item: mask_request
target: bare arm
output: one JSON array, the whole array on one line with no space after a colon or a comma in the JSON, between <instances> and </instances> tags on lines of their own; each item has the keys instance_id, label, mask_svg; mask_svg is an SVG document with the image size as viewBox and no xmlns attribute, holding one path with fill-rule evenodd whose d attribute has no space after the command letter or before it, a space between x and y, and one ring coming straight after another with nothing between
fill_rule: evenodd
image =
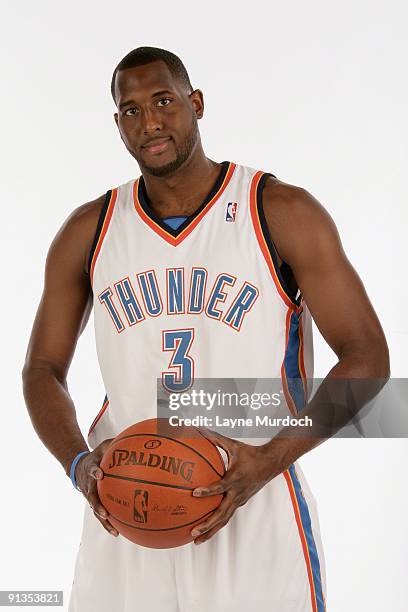
<instances>
[{"instance_id":1,"label":"bare arm","mask_svg":"<svg viewBox=\"0 0 408 612\"><path fill-rule=\"evenodd\" d=\"M344 253L337 230L330 216L320 203L304 190L270 179L264 187L263 207L268 228L281 260L285 261L290 265L303 296L320 331L338 357L338 362L331 370L308 405L301 411L301 417L308 416L314 420L311 433L300 427L286 427L266 444L257 446L230 439L216 432L206 432L208 436L227 453L229 462L226 476L207 487L194 489L193 496L224 495L223 501L210 517L191 531L195 543L202 543L210 538L229 521L234 512L269 481L288 468L293 462L332 435L350 420L350 408L352 413L378 392L389 376L389 358L387 344L381 326L360 279ZM349 381L357 382L359 397L353 397L355 406L349 407Z\"/></svg>"},{"instance_id":2,"label":"bare arm","mask_svg":"<svg viewBox=\"0 0 408 612\"><path fill-rule=\"evenodd\" d=\"M304 189L287 185L272 179L265 188L264 199L264 211L269 230L280 257L290 265L306 303L320 332L338 357L338 361L328 374L312 401L302 412L302 416L312 416L331 436L348 422L351 416L377 394L390 375L389 353L383 330L361 280L344 253L336 226L328 213L320 203ZM281 444L288 455L284 463L290 463L325 439L314 439L304 436ZM350 385L353 386L353 406L347 399L350 395ZM290 427L282 431L282 437L290 434ZM331 409L328 397L333 398ZM300 433L293 429L293 435ZM271 447L278 443L274 440Z\"/></svg>"},{"instance_id":3,"label":"bare arm","mask_svg":"<svg viewBox=\"0 0 408 612\"><path fill-rule=\"evenodd\" d=\"M86 267L99 216L105 197L101 197L78 208L72 213L59 230L51 245L47 256L43 294L37 311L28 347L23 372L23 390L29 414L37 434L48 449L57 458L68 475L72 461L80 451L89 450L78 425L75 408L67 387L67 375L79 337L86 325L92 308L92 293ZM100 463L96 460L104 449L101 444L92 454L82 459L76 469L78 485L92 507L104 517L104 511L96 492L96 481L90 478L91 468L95 471ZM100 519L105 528L113 532L107 521Z\"/></svg>"},{"instance_id":4,"label":"bare arm","mask_svg":"<svg viewBox=\"0 0 408 612\"><path fill-rule=\"evenodd\" d=\"M67 387L67 374L79 337L86 325L92 308L92 297L89 280L85 272L86 249L91 240L92 216L92 204L88 204L74 211L59 230L50 247L46 261L44 289L36 315L27 351L23 372L23 387L28 410L35 429L41 439L50 451L60 462L68 474L71 460L79 451L88 449L77 423L74 406Z\"/></svg>"},{"instance_id":5,"label":"bare arm","mask_svg":"<svg viewBox=\"0 0 408 612\"><path fill-rule=\"evenodd\" d=\"M281 258L289 264L316 324L325 339L343 364L335 370L337 375L362 377L389 376L389 358L386 340L380 323L361 280L344 252L336 226L325 208L306 190L271 179L264 191L264 211L269 230ZM352 370L344 366L346 356L349 364L354 363Z\"/></svg>"}]
</instances>

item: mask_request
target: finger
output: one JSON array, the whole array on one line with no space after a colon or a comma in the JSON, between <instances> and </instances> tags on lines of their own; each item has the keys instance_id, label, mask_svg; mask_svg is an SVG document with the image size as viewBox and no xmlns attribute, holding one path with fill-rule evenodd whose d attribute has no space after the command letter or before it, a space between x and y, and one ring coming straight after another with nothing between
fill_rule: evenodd
<instances>
[{"instance_id":1,"label":"finger","mask_svg":"<svg viewBox=\"0 0 408 612\"><path fill-rule=\"evenodd\" d=\"M103 470L100 467L97 463L92 463L88 468L88 474L96 480L102 480L104 476Z\"/></svg>"},{"instance_id":2,"label":"finger","mask_svg":"<svg viewBox=\"0 0 408 612\"><path fill-rule=\"evenodd\" d=\"M225 483L224 479L221 479L212 484L205 487L198 487L193 490L192 495L195 497L207 497L207 496L223 494L228 488L228 483Z\"/></svg>"},{"instance_id":3,"label":"finger","mask_svg":"<svg viewBox=\"0 0 408 612\"><path fill-rule=\"evenodd\" d=\"M88 502L95 513L102 518L108 518L108 512L102 504L100 500L95 482L90 482L87 494L87 498Z\"/></svg>"},{"instance_id":4,"label":"finger","mask_svg":"<svg viewBox=\"0 0 408 612\"><path fill-rule=\"evenodd\" d=\"M103 478L103 472L100 467L100 463L107 449L110 445L113 439L107 439L101 443L88 455L86 464L87 472L88 473L95 478L99 479Z\"/></svg>"},{"instance_id":5,"label":"finger","mask_svg":"<svg viewBox=\"0 0 408 612\"><path fill-rule=\"evenodd\" d=\"M235 481L234 469L232 469L227 471L224 477L204 487L198 487L194 489L192 493L194 497L206 497L208 496L222 494L230 490Z\"/></svg>"},{"instance_id":6,"label":"finger","mask_svg":"<svg viewBox=\"0 0 408 612\"><path fill-rule=\"evenodd\" d=\"M102 442L95 450L97 450L101 457L104 453L105 453L108 447L110 446L113 439L112 437L111 439L107 439Z\"/></svg>"},{"instance_id":7,"label":"finger","mask_svg":"<svg viewBox=\"0 0 408 612\"><path fill-rule=\"evenodd\" d=\"M237 454L238 449L241 444L239 441L229 438L215 431L205 428L200 428L200 432L215 445L223 449L227 455L228 461L227 466L227 470L229 470L236 464L237 460Z\"/></svg>"},{"instance_id":8,"label":"finger","mask_svg":"<svg viewBox=\"0 0 408 612\"><path fill-rule=\"evenodd\" d=\"M194 539L194 544L200 544L209 539L218 531L228 523L233 515L235 511L237 506L233 505L229 510L226 515L211 526L205 531L200 533L200 535Z\"/></svg>"},{"instance_id":9,"label":"finger","mask_svg":"<svg viewBox=\"0 0 408 612\"><path fill-rule=\"evenodd\" d=\"M106 519L101 518L95 511L94 515L102 525L106 531L107 531L116 538L119 534L118 531L112 526L110 522Z\"/></svg>"},{"instance_id":10,"label":"finger","mask_svg":"<svg viewBox=\"0 0 408 612\"><path fill-rule=\"evenodd\" d=\"M218 524L229 520L235 510L237 506L234 502L234 496L230 494L230 495L227 494L224 498L220 505L211 515L207 520L202 523L197 525L192 529L191 533L192 537L196 538L202 534L214 528Z\"/></svg>"},{"instance_id":11,"label":"finger","mask_svg":"<svg viewBox=\"0 0 408 612\"><path fill-rule=\"evenodd\" d=\"M209 531L207 532L203 535L199 537L194 540L194 544L197 545L201 544L206 541L210 539L213 535L226 525L228 521L220 523L219 524Z\"/></svg>"},{"instance_id":12,"label":"finger","mask_svg":"<svg viewBox=\"0 0 408 612\"><path fill-rule=\"evenodd\" d=\"M198 429L206 438L220 446L224 450L228 453L233 450L234 446L238 443L236 441L221 434L217 432L204 427Z\"/></svg>"}]
</instances>

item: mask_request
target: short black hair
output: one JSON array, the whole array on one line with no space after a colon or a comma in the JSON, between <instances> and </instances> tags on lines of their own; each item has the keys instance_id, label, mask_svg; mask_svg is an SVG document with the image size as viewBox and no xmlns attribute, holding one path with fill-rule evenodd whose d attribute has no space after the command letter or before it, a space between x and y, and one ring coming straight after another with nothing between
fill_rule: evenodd
<instances>
[{"instance_id":1,"label":"short black hair","mask_svg":"<svg viewBox=\"0 0 408 612\"><path fill-rule=\"evenodd\" d=\"M115 95L115 82L118 71L142 65L145 65L157 61L163 61L167 66L172 75L182 83L191 93L193 90L188 73L183 63L178 56L171 52L160 48L152 47L138 47L127 54L119 63L114 70L111 83L111 94L116 104Z\"/></svg>"}]
</instances>

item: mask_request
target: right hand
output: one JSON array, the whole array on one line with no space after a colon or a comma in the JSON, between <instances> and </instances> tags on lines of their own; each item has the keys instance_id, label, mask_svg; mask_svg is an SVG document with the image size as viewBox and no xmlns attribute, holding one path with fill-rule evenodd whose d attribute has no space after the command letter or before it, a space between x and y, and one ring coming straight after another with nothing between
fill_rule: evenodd
<instances>
[{"instance_id":1,"label":"right hand","mask_svg":"<svg viewBox=\"0 0 408 612\"><path fill-rule=\"evenodd\" d=\"M100 466L100 462L104 454L112 439L107 439L100 444L90 453L81 457L75 469L75 476L78 488L86 498L95 516L106 530L112 535L116 537L120 534L111 524L108 519L109 514L101 502L98 494L97 485L97 480L103 479L103 472Z\"/></svg>"}]
</instances>

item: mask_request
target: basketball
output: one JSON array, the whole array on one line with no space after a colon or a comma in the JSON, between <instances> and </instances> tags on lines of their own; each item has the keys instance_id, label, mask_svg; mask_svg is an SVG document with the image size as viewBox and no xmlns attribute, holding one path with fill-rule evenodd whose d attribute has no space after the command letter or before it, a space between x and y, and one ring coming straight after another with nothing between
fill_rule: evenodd
<instances>
[{"instance_id":1,"label":"basketball","mask_svg":"<svg viewBox=\"0 0 408 612\"><path fill-rule=\"evenodd\" d=\"M170 548L185 545L193 540L190 533L194 526L206 519L221 503L223 495L210 496L206 498L193 497L192 492L197 486L205 486L221 478L225 472L224 462L216 445L206 438L194 427L171 427L166 420L150 419L135 424L126 429L111 442L100 463L105 476L97 483L100 500L109 513L109 521L121 535L135 543L149 548Z\"/></svg>"}]
</instances>

